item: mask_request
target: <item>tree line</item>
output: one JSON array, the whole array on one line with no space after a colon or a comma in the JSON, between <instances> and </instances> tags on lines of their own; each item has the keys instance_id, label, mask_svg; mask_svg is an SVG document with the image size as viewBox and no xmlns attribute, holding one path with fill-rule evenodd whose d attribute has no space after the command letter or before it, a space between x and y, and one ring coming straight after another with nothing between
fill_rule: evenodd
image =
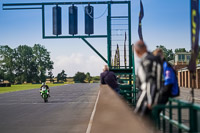
<instances>
[{"instance_id":1,"label":"tree line","mask_svg":"<svg viewBox=\"0 0 200 133\"><path fill-rule=\"evenodd\" d=\"M73 78L74 82L86 83L84 82L90 83L92 80L93 83L101 81L100 80L100 76L91 76L89 72L86 73L82 72L77 72Z\"/></svg>"},{"instance_id":2,"label":"tree line","mask_svg":"<svg viewBox=\"0 0 200 133\"><path fill-rule=\"evenodd\" d=\"M6 80L13 84L20 84L25 82L28 83L38 83L45 82L47 78L52 82L54 82L55 78L52 71L54 62L51 60L50 56L50 52L43 46L39 44L36 44L32 47L25 45L21 45L15 48L12 48L7 45L0 45L0 83L2 79L3 80ZM85 73L81 72L77 72L73 78L75 82L79 82L84 83L85 81L90 83L92 81L97 82L101 79L97 76L92 77L89 72ZM67 75L63 69L61 72L56 75L57 82L66 82L67 80Z\"/></svg>"},{"instance_id":3,"label":"tree line","mask_svg":"<svg viewBox=\"0 0 200 133\"><path fill-rule=\"evenodd\" d=\"M176 48L174 51L174 53L172 49L167 49L166 47L162 45L159 45L155 47L158 48L162 49L164 54L165 58L167 61L174 60L174 57L176 53L181 52L190 52L192 51L188 51L184 48ZM198 59L197 57L198 63L200 63L200 51L199 49Z\"/></svg>"},{"instance_id":4,"label":"tree line","mask_svg":"<svg viewBox=\"0 0 200 133\"><path fill-rule=\"evenodd\" d=\"M36 82L36 83L45 81L47 77L46 73L52 73L53 65L54 64L50 57L50 52L43 46L39 44L36 44L32 47L25 45L21 45L16 48L12 49L8 45L2 46L0 46L0 79L8 80L11 83L25 83L23 82L31 83Z\"/></svg>"}]
</instances>

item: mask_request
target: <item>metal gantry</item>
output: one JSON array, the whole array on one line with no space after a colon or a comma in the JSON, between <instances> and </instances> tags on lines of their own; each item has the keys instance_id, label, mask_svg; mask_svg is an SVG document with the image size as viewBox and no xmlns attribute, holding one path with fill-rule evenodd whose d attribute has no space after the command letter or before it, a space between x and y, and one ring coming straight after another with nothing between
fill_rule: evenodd
<instances>
[{"instance_id":1,"label":"metal gantry","mask_svg":"<svg viewBox=\"0 0 200 133\"><path fill-rule=\"evenodd\" d=\"M136 101L136 97L135 78L135 74L134 57L134 53L132 53L131 36L131 1L95 1L97 2L91 1L93 2L55 2L35 3L9 3L3 4L3 10L28 10L30 9L41 10L42 16L42 38L45 39L51 39L72 38L77 38L81 39L103 60L107 63L111 71L115 72L118 75L120 83L121 83L120 87L121 93L131 104L135 105ZM71 4L76 5L90 4L99 5L107 5L107 33L102 35L69 35L65 36L61 35L57 35L47 36L45 32L45 6L54 5L73 5ZM112 56L113 58L112 51L112 46L114 45L113 38L114 38L112 32L112 23L116 18L119 19L126 19L127 23L126 32L128 33L127 37L128 47L128 67L120 66L117 68L113 67L111 62ZM96 50L87 40L87 38L107 38L107 59L105 59L103 55ZM125 16L112 16L111 12L112 10L112 6L110 5L117 5L115 4L120 4L127 5L127 15Z\"/></svg>"}]
</instances>

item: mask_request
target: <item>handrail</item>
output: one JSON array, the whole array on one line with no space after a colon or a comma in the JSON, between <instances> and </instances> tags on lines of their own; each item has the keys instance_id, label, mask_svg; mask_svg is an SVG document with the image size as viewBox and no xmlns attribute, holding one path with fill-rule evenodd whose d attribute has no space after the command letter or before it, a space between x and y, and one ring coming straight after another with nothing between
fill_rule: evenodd
<instances>
[{"instance_id":1,"label":"handrail","mask_svg":"<svg viewBox=\"0 0 200 133\"><path fill-rule=\"evenodd\" d=\"M182 131L191 133L196 132L200 132L200 129L199 129L197 124L200 123L200 118L198 118L198 115L200 111L200 105L198 104L193 104L187 101L177 99L173 98L169 98L169 105L157 105L153 108L152 115L158 128L161 129L161 119L159 118L162 118L162 124L163 132L167 131L166 130L166 121L168 121L169 125L169 132L171 133L173 132L173 128L171 127L177 127L179 132L183 132ZM189 126L185 125L182 121L182 109L189 109ZM172 110L175 109L177 110L177 118L179 119L175 120L173 119ZM169 108L169 115L166 115L165 113L167 108L168 110ZM176 104L178 105L173 105Z\"/></svg>"},{"instance_id":2,"label":"handrail","mask_svg":"<svg viewBox=\"0 0 200 133\"><path fill-rule=\"evenodd\" d=\"M190 128L184 124L180 123L182 124L179 124L178 121L172 120L167 116L166 116L162 114L159 115L166 120L167 120L172 124L173 124L177 127L189 132L190 130Z\"/></svg>"}]
</instances>

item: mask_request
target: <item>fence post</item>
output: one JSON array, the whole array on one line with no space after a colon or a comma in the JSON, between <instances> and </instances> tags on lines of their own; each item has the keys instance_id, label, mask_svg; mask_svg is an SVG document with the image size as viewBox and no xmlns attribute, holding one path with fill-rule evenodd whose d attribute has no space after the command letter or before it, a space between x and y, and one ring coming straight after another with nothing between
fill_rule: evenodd
<instances>
[{"instance_id":1,"label":"fence post","mask_svg":"<svg viewBox=\"0 0 200 133\"><path fill-rule=\"evenodd\" d=\"M190 117L190 131L191 133L198 132L198 130L197 132L198 128L197 123L198 125L197 121L198 117L197 119L197 109L196 111L193 107L193 103L190 107L190 115L189 113Z\"/></svg>"},{"instance_id":2,"label":"fence post","mask_svg":"<svg viewBox=\"0 0 200 133\"><path fill-rule=\"evenodd\" d=\"M178 120L179 126L182 122L182 115L180 102L178 102ZM180 127L179 129L179 133L182 133L182 129Z\"/></svg>"},{"instance_id":3,"label":"fence post","mask_svg":"<svg viewBox=\"0 0 200 133\"><path fill-rule=\"evenodd\" d=\"M160 112L159 114L157 109L157 112L156 112L158 116L157 115L158 119L157 117L158 129L160 130L161 129L160 120L161 122L160 117Z\"/></svg>"},{"instance_id":4,"label":"fence post","mask_svg":"<svg viewBox=\"0 0 200 133\"><path fill-rule=\"evenodd\" d=\"M166 119L162 118L163 130L164 133L166 132L166 125L165 120ZM165 107L163 110L163 116L165 116Z\"/></svg>"},{"instance_id":5,"label":"fence post","mask_svg":"<svg viewBox=\"0 0 200 133\"><path fill-rule=\"evenodd\" d=\"M169 116L171 121L172 119L172 110L171 105L172 107L172 102L173 101L169 100ZM172 127L172 125L169 121L169 132L172 133L173 132Z\"/></svg>"},{"instance_id":6,"label":"fence post","mask_svg":"<svg viewBox=\"0 0 200 133\"><path fill-rule=\"evenodd\" d=\"M197 120L197 132L200 132L200 111L198 109L197 111L197 118L196 116Z\"/></svg>"}]
</instances>

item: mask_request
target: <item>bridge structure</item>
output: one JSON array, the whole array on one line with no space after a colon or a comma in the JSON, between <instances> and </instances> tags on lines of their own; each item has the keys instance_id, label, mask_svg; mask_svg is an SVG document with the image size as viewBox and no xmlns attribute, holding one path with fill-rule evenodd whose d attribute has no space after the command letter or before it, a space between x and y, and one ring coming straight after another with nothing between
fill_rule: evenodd
<instances>
[{"instance_id":1,"label":"bridge structure","mask_svg":"<svg viewBox=\"0 0 200 133\"><path fill-rule=\"evenodd\" d=\"M135 75L134 54L132 50L131 39L131 1L95 1L97 2L91 1L93 2L57 2L35 3L7 3L3 4L3 10L41 10L42 20L42 38L44 39L48 39L75 38L73 39L78 38L83 40L101 59L108 64L110 70L117 74L119 79L120 85L120 92L130 104L135 105L136 103L136 98ZM107 21L107 25L104 27L107 27L107 31L106 34L100 35L93 35L89 34L83 35L75 35L77 34L69 35L62 35L58 34L54 35L46 35L45 29L47 28L45 25L45 8L48 6L56 6L83 5L106 5L107 7ZM97 50L96 50L88 40L86 40L90 38L106 38L107 40L107 59ZM117 66L112 63L112 61L115 57L115 47L121 46L122 49L124 44L124 56L124 62ZM123 16L119 15L112 15L112 5L120 5L125 5L127 8L126 15ZM119 31L123 33L118 34ZM123 56L123 55L119 57L117 58L119 58Z\"/></svg>"}]
</instances>

